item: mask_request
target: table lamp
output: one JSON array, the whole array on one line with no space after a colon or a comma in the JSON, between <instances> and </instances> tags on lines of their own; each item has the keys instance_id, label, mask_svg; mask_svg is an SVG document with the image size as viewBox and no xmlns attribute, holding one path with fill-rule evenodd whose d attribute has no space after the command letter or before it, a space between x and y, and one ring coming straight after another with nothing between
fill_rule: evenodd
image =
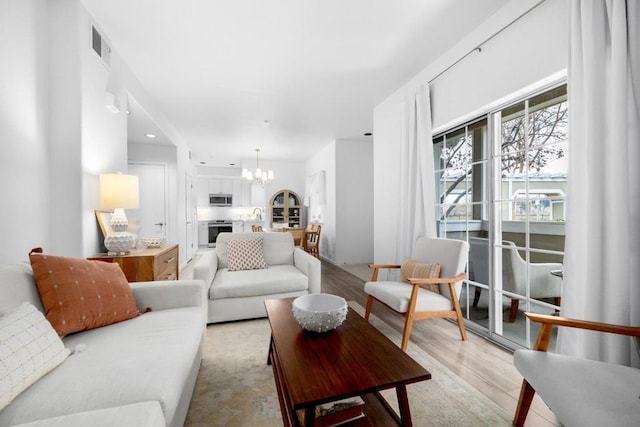
<instances>
[{"instance_id":1,"label":"table lamp","mask_svg":"<svg viewBox=\"0 0 640 427\"><path fill-rule=\"evenodd\" d=\"M109 255L120 255L127 254L130 250L135 239L134 235L128 232L128 222L124 210L125 209L139 208L139 181L137 176L118 173L119 174L103 174L99 176L100 196L100 203L101 209L113 209L110 224L111 232L105 236L104 244L108 251Z\"/></svg>"}]
</instances>

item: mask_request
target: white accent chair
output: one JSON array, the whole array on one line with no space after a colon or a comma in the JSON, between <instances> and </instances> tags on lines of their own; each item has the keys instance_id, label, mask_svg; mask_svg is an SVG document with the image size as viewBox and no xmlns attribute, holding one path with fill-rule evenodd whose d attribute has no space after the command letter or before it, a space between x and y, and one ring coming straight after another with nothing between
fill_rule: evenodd
<instances>
[{"instance_id":1,"label":"white accent chair","mask_svg":"<svg viewBox=\"0 0 640 427\"><path fill-rule=\"evenodd\" d=\"M561 271L563 267L561 263L527 263L520 255L514 242L508 241L503 241L502 278L502 289L518 295L527 295L525 290L527 269L529 269L530 286L529 295L533 299L553 298L556 305L560 305L561 290L562 280L550 272L557 270ZM487 238L469 237L470 247L470 276L476 282L489 285L489 247ZM519 299L512 297L509 316L509 322L513 323L518 313ZM481 288L476 287L473 306L477 306L480 295Z\"/></svg>"},{"instance_id":2,"label":"white accent chair","mask_svg":"<svg viewBox=\"0 0 640 427\"><path fill-rule=\"evenodd\" d=\"M538 314L525 313L531 320L542 324L533 350L517 350L514 355L514 365L524 378L518 403L513 422L517 426L524 425L531 403L536 392L565 426L610 426L623 427L640 425L640 369L631 367L546 352L554 326L570 327L636 337L640 337L640 327L623 326L592 322Z\"/></svg>"},{"instance_id":3,"label":"white accent chair","mask_svg":"<svg viewBox=\"0 0 640 427\"><path fill-rule=\"evenodd\" d=\"M373 270L372 281L365 283L365 291L368 295L364 318L368 320L374 300L380 302L388 308L404 317L405 321L401 346L402 350L406 351L414 319L418 320L430 318L449 318L456 319L462 340L466 340L466 332L464 326L464 322L458 300L464 277L468 258L469 245L466 241L438 238L427 238L423 237L416 240L413 254L411 259L418 262L441 265L440 278L408 278L408 282L392 281L377 281L379 269L400 268L400 265L373 264L369 265ZM421 287L425 285L438 285L438 293Z\"/></svg>"}]
</instances>

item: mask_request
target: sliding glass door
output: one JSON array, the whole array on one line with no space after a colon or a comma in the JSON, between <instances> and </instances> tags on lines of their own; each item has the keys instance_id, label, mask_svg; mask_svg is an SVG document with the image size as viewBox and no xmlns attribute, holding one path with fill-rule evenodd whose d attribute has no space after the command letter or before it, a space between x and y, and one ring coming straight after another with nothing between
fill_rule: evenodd
<instances>
[{"instance_id":1,"label":"sliding glass door","mask_svg":"<svg viewBox=\"0 0 640 427\"><path fill-rule=\"evenodd\" d=\"M559 309L562 278L566 189L567 130L568 120L565 85L532 95L436 136L434 141L437 194L436 205L440 236L466 240L471 244L467 280L461 296L461 305L469 326L512 348L521 346L530 347L537 332L523 315L525 311L552 313Z\"/></svg>"}]
</instances>

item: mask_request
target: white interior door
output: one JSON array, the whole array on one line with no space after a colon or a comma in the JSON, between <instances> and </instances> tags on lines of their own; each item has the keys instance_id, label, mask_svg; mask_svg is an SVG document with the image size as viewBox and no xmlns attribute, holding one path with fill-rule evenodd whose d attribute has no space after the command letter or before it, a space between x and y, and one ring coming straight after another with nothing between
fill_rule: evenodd
<instances>
[{"instance_id":1,"label":"white interior door","mask_svg":"<svg viewBox=\"0 0 640 427\"><path fill-rule=\"evenodd\" d=\"M168 190L166 170L166 165L158 164L130 163L128 173L139 177L139 209L127 209L127 216L129 220L131 232L137 234L140 238L144 237L169 236L167 216L167 195Z\"/></svg>"}]
</instances>

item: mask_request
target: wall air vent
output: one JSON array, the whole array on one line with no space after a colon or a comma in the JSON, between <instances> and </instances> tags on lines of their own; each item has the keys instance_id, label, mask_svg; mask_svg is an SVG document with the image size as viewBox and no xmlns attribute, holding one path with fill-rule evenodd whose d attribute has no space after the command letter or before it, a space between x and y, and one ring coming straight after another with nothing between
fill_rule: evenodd
<instances>
[{"instance_id":1,"label":"wall air vent","mask_svg":"<svg viewBox=\"0 0 640 427\"><path fill-rule=\"evenodd\" d=\"M95 53L99 56L103 63L107 68L110 68L110 62L111 48L106 42L102 36L94 26L92 26L92 33L91 38L92 48Z\"/></svg>"}]
</instances>

